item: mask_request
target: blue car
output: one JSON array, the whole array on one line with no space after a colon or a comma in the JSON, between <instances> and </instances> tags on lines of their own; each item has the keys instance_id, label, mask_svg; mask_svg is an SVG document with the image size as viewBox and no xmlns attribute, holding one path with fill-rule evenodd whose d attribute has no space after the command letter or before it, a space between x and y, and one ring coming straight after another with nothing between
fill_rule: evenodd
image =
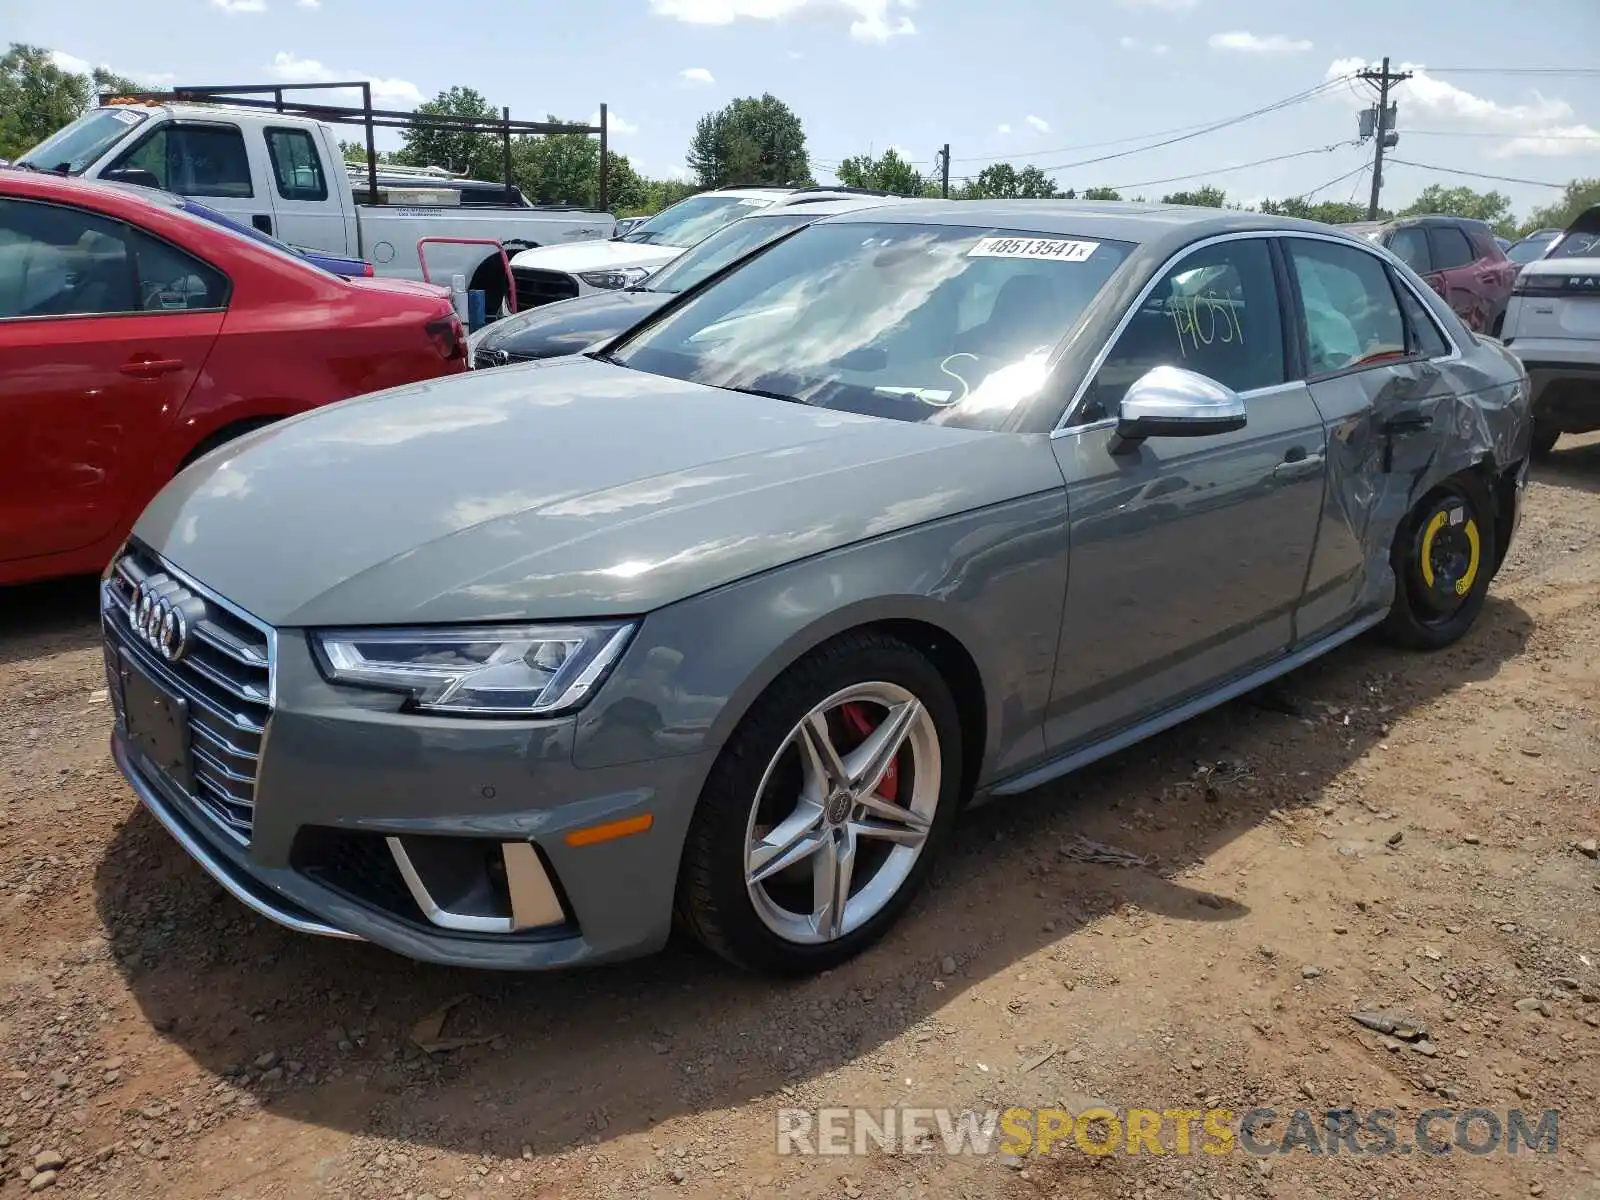
<instances>
[{"instance_id":1,"label":"blue car","mask_svg":"<svg viewBox=\"0 0 1600 1200\"><path fill-rule=\"evenodd\" d=\"M371 277L374 273L372 266L364 260L329 254L319 251L292 246L250 225L238 221L219 211L185 197L180 199L178 206L184 211L306 260L312 264L337 275L348 277Z\"/></svg>"}]
</instances>

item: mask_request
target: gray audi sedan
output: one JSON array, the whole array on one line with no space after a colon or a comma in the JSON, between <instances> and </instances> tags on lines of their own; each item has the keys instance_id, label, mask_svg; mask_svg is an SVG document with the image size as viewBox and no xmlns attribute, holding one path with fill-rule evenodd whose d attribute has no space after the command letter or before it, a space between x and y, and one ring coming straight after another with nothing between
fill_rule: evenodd
<instances>
[{"instance_id":1,"label":"gray audi sedan","mask_svg":"<svg viewBox=\"0 0 1600 1200\"><path fill-rule=\"evenodd\" d=\"M1496 342L1474 336L1427 286L1387 251L1315 223L1215 210L1058 202L975 202L884 207L820 220L673 301L596 352L425 383L335 405L251 434L190 466L155 499L103 579L104 646L117 716L112 752L140 799L219 883L254 911L305 932L367 940L422 960L478 967L548 968L626 958L661 948L675 924L738 965L784 974L823 970L875 941L907 909L974 796L1003 801L1269 681L1373 628L1421 650L1449 644L1471 628L1517 524L1530 444L1526 374Z\"/></svg>"}]
</instances>

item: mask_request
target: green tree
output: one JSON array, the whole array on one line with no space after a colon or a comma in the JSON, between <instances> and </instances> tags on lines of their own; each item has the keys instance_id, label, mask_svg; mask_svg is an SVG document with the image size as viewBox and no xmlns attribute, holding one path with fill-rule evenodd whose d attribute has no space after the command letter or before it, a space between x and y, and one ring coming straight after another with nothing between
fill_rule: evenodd
<instances>
[{"instance_id":1,"label":"green tree","mask_svg":"<svg viewBox=\"0 0 1600 1200\"><path fill-rule=\"evenodd\" d=\"M899 196L918 197L927 194L931 189L927 179L891 147L879 158L864 155L844 159L834 173L842 185L885 191Z\"/></svg>"},{"instance_id":2,"label":"green tree","mask_svg":"<svg viewBox=\"0 0 1600 1200\"><path fill-rule=\"evenodd\" d=\"M788 106L769 93L759 97L736 98L719 111L701 116L689 148L686 162L704 188L713 188L739 183L786 185L807 185L811 182L804 130L799 118Z\"/></svg>"},{"instance_id":3,"label":"green tree","mask_svg":"<svg viewBox=\"0 0 1600 1200\"><path fill-rule=\"evenodd\" d=\"M1207 185L1195 190L1180 191L1164 195L1161 199L1161 203L1168 204L1218 208L1226 207L1226 195L1224 191L1213 186Z\"/></svg>"},{"instance_id":4,"label":"green tree","mask_svg":"<svg viewBox=\"0 0 1600 1200\"><path fill-rule=\"evenodd\" d=\"M1544 228L1565 228L1583 212L1600 203L1600 178L1573 179L1567 184L1561 199L1550 205L1538 207L1532 210L1528 218L1519 228L1519 233L1523 235Z\"/></svg>"},{"instance_id":5,"label":"green tree","mask_svg":"<svg viewBox=\"0 0 1600 1200\"><path fill-rule=\"evenodd\" d=\"M568 204L597 209L599 202L599 141L592 135L575 132L521 137L512 140L513 179L531 202L545 204ZM608 152L608 204L612 211L634 209L648 202L645 184L625 155ZM558 117L546 117L550 123L558 123Z\"/></svg>"},{"instance_id":6,"label":"green tree","mask_svg":"<svg viewBox=\"0 0 1600 1200\"><path fill-rule=\"evenodd\" d=\"M393 156L395 162L419 167L436 166L476 178L493 179L499 177L502 169L502 149L499 138L491 134L413 127L403 134L403 148ZM432 100L419 105L415 111L420 114L496 119L501 115L477 90L456 86L441 92Z\"/></svg>"},{"instance_id":7,"label":"green tree","mask_svg":"<svg viewBox=\"0 0 1600 1200\"><path fill-rule=\"evenodd\" d=\"M1468 187L1445 187L1439 184L1430 184L1422 192L1414 203L1398 212L1399 216L1438 214L1463 217L1483 221L1504 235L1515 234L1516 224L1512 215L1510 197L1498 191L1478 192Z\"/></svg>"},{"instance_id":8,"label":"green tree","mask_svg":"<svg viewBox=\"0 0 1600 1200\"><path fill-rule=\"evenodd\" d=\"M1064 195L1051 178L1036 166L1029 166L1019 171L1009 163L999 162L983 168L976 177L965 185L958 194L960 199L1075 198L1075 194Z\"/></svg>"},{"instance_id":9,"label":"green tree","mask_svg":"<svg viewBox=\"0 0 1600 1200\"><path fill-rule=\"evenodd\" d=\"M1335 225L1357 222L1365 219L1366 205L1352 202L1326 201L1313 204L1300 197L1291 197L1281 201L1266 199L1261 202L1258 210L1264 214L1286 216L1317 221ZM1391 214L1382 211L1381 216L1386 220Z\"/></svg>"},{"instance_id":10,"label":"green tree","mask_svg":"<svg viewBox=\"0 0 1600 1200\"><path fill-rule=\"evenodd\" d=\"M1086 188L1082 195L1085 200L1102 201L1119 201L1124 199L1116 189L1105 187Z\"/></svg>"},{"instance_id":11,"label":"green tree","mask_svg":"<svg viewBox=\"0 0 1600 1200\"><path fill-rule=\"evenodd\" d=\"M49 52L42 47L13 43L0 59L0 158L13 159L79 116L89 104L94 94L94 79L89 75L79 75L64 70L53 62Z\"/></svg>"}]
</instances>

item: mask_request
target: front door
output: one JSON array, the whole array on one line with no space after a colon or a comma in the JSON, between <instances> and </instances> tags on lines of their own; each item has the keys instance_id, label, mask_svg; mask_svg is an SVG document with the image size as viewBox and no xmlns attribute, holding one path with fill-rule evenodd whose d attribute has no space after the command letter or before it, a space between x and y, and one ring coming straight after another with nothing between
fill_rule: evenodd
<instances>
[{"instance_id":1,"label":"front door","mask_svg":"<svg viewBox=\"0 0 1600 1200\"><path fill-rule=\"evenodd\" d=\"M328 176L317 138L306 128L268 126L262 131L274 194L272 200L279 239L293 246L336 254L350 254L356 249L348 244L348 228Z\"/></svg>"},{"instance_id":2,"label":"front door","mask_svg":"<svg viewBox=\"0 0 1600 1200\"><path fill-rule=\"evenodd\" d=\"M153 488L152 465L221 327L226 281L211 269L119 222L68 206L0 199L0 427L12 452L0 477L0 562L78 551L113 535Z\"/></svg>"},{"instance_id":3,"label":"front door","mask_svg":"<svg viewBox=\"0 0 1600 1200\"><path fill-rule=\"evenodd\" d=\"M1428 235L1433 267L1441 281L1439 290L1451 307L1469 328L1478 332L1486 332L1490 325L1492 277L1486 279L1478 261L1478 257L1465 233L1456 226L1442 223L1428 227Z\"/></svg>"},{"instance_id":4,"label":"front door","mask_svg":"<svg viewBox=\"0 0 1600 1200\"><path fill-rule=\"evenodd\" d=\"M1324 432L1306 385L1292 378L1270 240L1245 237L1204 244L1174 265L1139 304L1053 445L1067 483L1071 528L1070 575L1046 741L1057 751L1119 730L1273 659L1289 647L1323 501ZM1246 399L1247 427L1224 435L1149 438L1132 453L1111 453L1117 407L1129 384L1158 364L1186 367L1231 387Z\"/></svg>"},{"instance_id":5,"label":"front door","mask_svg":"<svg viewBox=\"0 0 1600 1200\"><path fill-rule=\"evenodd\" d=\"M146 172L161 189L194 199L243 223L274 235L277 231L272 199L253 183L252 155L239 125L229 121L187 121L157 124L101 174L127 169Z\"/></svg>"}]
</instances>

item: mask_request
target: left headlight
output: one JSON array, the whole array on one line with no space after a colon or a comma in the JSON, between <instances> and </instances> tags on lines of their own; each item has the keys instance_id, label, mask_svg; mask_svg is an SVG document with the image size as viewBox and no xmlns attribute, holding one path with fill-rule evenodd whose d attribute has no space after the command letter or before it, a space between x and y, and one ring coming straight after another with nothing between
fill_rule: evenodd
<instances>
[{"instance_id":1,"label":"left headlight","mask_svg":"<svg viewBox=\"0 0 1600 1200\"><path fill-rule=\"evenodd\" d=\"M631 287L641 282L651 274L651 270L643 267L631 267L578 273L578 278L591 287L609 290L618 290Z\"/></svg>"},{"instance_id":2,"label":"left headlight","mask_svg":"<svg viewBox=\"0 0 1600 1200\"><path fill-rule=\"evenodd\" d=\"M633 628L631 624L602 623L581 625L472 628L364 629L320 631L313 636L320 664L332 682L406 693L417 710L446 714L537 717L558 715L578 708L597 687L621 653Z\"/></svg>"}]
</instances>

